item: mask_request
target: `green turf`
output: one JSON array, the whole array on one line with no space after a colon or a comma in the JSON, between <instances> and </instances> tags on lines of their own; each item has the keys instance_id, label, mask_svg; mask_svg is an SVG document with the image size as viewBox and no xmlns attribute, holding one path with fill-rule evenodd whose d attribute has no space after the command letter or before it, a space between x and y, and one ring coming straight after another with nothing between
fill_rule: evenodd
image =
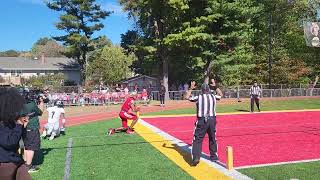
<instances>
[{"instance_id":1,"label":"green turf","mask_svg":"<svg viewBox=\"0 0 320 180\"><path fill-rule=\"evenodd\" d=\"M320 101L319 99L311 98L303 98L301 99L294 99L296 100L291 99L279 101L270 101L262 99L261 100L261 110L263 111L280 110L291 110L312 109L320 109ZM249 112L250 108L250 104L247 102L236 102L229 104L223 104L219 105L219 100L217 106L217 112L219 113L234 112ZM162 115L183 114L194 114L195 112L195 108L190 108L186 109L178 109L166 111L147 113L147 115Z\"/></svg>"},{"instance_id":2,"label":"green turf","mask_svg":"<svg viewBox=\"0 0 320 180\"><path fill-rule=\"evenodd\" d=\"M64 167L67 141L69 137L73 137L71 172L71 179L77 180L81 179L85 180L90 179L161 179L169 177L175 179L192 179L189 175L158 151L141 137L137 135L118 134L115 136L105 136L106 130L110 127L116 127L121 125L118 119L112 120L71 127L67 129L68 134L58 138L51 142L45 140L42 147L45 149L50 148L52 149L45 157L40 171L33 174L33 179L62 179L64 172Z\"/></svg>"},{"instance_id":3,"label":"green turf","mask_svg":"<svg viewBox=\"0 0 320 180\"><path fill-rule=\"evenodd\" d=\"M131 179L192 179L189 175L145 141L139 135L117 135L113 137L105 137L104 135L108 127L116 127L121 125L118 119L108 121L96 122L72 127L68 128L67 135L59 137L53 141L42 141L42 148L45 154L37 160L41 168L39 172L32 174L33 179L40 180L49 180L62 179L64 173L65 157L68 138L73 137L72 161L71 166L71 179ZM315 162L311 163L305 163L258 168L244 169L241 172L255 179L288 179L292 178L303 179L320 179L320 174L318 170L320 166L320 162ZM307 99L276 101L262 101L262 110L277 110L300 109L315 109L320 108L320 101L317 99ZM244 111L248 109L248 103L241 102L228 105L218 105L217 112L227 112ZM153 115L164 114L191 114L195 112L195 108L186 109L166 111L154 113L148 113Z\"/></svg>"},{"instance_id":4,"label":"green turf","mask_svg":"<svg viewBox=\"0 0 320 180\"><path fill-rule=\"evenodd\" d=\"M316 161L318 162L301 163L295 164L281 165L265 167L245 169L239 170L240 172L249 176L254 179L259 180L271 180L269 179L276 180L296 179L303 180L319 180L320 178L319 168L320 166L320 161Z\"/></svg>"},{"instance_id":5,"label":"green turf","mask_svg":"<svg viewBox=\"0 0 320 180\"><path fill-rule=\"evenodd\" d=\"M66 137L62 137L50 142L46 140L41 142L42 143L41 152L43 153L38 153L38 155L36 155L34 160L34 164L39 165L40 169L40 171L32 174L33 179L44 180L61 180L64 175L64 169L65 161L66 149L67 141Z\"/></svg>"}]
</instances>

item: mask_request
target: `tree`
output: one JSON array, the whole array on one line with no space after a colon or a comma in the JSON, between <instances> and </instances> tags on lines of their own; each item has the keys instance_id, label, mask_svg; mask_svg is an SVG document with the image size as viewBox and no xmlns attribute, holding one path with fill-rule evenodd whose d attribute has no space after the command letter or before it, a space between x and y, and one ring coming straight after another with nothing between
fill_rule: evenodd
<instances>
[{"instance_id":1,"label":"tree","mask_svg":"<svg viewBox=\"0 0 320 180\"><path fill-rule=\"evenodd\" d=\"M259 8L254 5L252 1L247 0L241 1L224 1L210 0L204 1L190 0L187 5L189 7L184 16L183 23L180 30L176 33L169 34L165 40L167 45L173 48L182 47L192 60L194 64L202 73L202 78L204 78L207 84L209 80L209 76L216 76L216 78L221 79L226 85L237 84L241 81L239 77L242 75L247 74L252 67L252 51L253 47L251 44L254 34L255 29L251 20L259 12Z\"/></svg>"},{"instance_id":2,"label":"tree","mask_svg":"<svg viewBox=\"0 0 320 180\"><path fill-rule=\"evenodd\" d=\"M100 5L96 4L94 0L74 0L70 1L62 0L53 0L47 3L47 5L49 8L62 13L60 16L60 22L56 23L57 29L65 31L66 35L54 37L55 40L60 41L67 47L66 51L66 55L73 58L77 60L80 66L82 78L82 82L85 82L87 61L87 56L89 52L94 50L92 43L95 39L100 37L94 38L93 37L94 32L101 30L104 26L100 21L106 17L111 13L101 9Z\"/></svg>"},{"instance_id":3,"label":"tree","mask_svg":"<svg viewBox=\"0 0 320 180\"><path fill-rule=\"evenodd\" d=\"M47 86L50 86L54 88L57 88L62 86L65 78L63 73L60 73L56 74L50 74L46 75L34 76L26 80L26 85L32 87L34 87L42 89Z\"/></svg>"},{"instance_id":4,"label":"tree","mask_svg":"<svg viewBox=\"0 0 320 180\"><path fill-rule=\"evenodd\" d=\"M165 45L164 41L168 34L177 29L176 27L180 13L185 9L185 0L161 0L157 1L153 0L134 0L128 1L124 0L120 0L120 4L124 5L124 9L129 12L129 17L134 17L137 21L136 25L143 38L142 42L139 44L140 48L145 51L149 55L146 55L147 59L155 59L160 70L159 74L162 73L162 80L164 85L167 90L165 95L167 100L169 98L168 89L170 56L168 47Z\"/></svg>"},{"instance_id":5,"label":"tree","mask_svg":"<svg viewBox=\"0 0 320 180\"><path fill-rule=\"evenodd\" d=\"M32 55L35 57L39 57L43 55L47 57L63 57L64 55L65 48L54 40L49 38L40 38L33 46L31 50Z\"/></svg>"},{"instance_id":6,"label":"tree","mask_svg":"<svg viewBox=\"0 0 320 180\"><path fill-rule=\"evenodd\" d=\"M106 46L101 49L95 51L91 57L90 55L90 65L88 69L88 72L91 78L94 82L100 82L101 79L105 82L109 83L113 83L121 80L127 78L130 74L131 72L129 66L132 66L131 65L135 58L135 56L131 54L127 55L125 54L124 49L118 46Z\"/></svg>"},{"instance_id":7,"label":"tree","mask_svg":"<svg viewBox=\"0 0 320 180\"><path fill-rule=\"evenodd\" d=\"M0 52L0 57L18 57L20 54L21 53L15 50L6 50L8 51Z\"/></svg>"}]
</instances>

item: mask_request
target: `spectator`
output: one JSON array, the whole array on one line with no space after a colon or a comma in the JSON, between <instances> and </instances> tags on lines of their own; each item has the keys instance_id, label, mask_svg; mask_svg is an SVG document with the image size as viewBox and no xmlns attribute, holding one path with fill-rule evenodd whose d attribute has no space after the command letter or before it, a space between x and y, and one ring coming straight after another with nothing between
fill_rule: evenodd
<instances>
[{"instance_id":1,"label":"spectator","mask_svg":"<svg viewBox=\"0 0 320 180\"><path fill-rule=\"evenodd\" d=\"M26 162L27 168L29 169L28 172L35 172L39 170L40 169L36 166L32 165L32 161L35 153L36 152L41 149L40 148L40 134L39 130L40 126L39 121L39 116L41 116L43 112L44 108L44 105L43 100L41 97L38 107L35 101L36 98L31 94L25 94L25 98L27 102L25 105L26 112L30 112L29 121L24 134L23 135L23 140L25 149L24 152L24 159Z\"/></svg>"},{"instance_id":2,"label":"spectator","mask_svg":"<svg viewBox=\"0 0 320 180\"><path fill-rule=\"evenodd\" d=\"M160 89L159 90L160 102L160 106L163 107L165 106L165 97L166 89L164 85L163 86L163 81L161 81Z\"/></svg>"},{"instance_id":3,"label":"spectator","mask_svg":"<svg viewBox=\"0 0 320 180\"><path fill-rule=\"evenodd\" d=\"M144 105L147 105L148 103L148 94L146 89L144 88L142 91L141 95Z\"/></svg>"},{"instance_id":4,"label":"spectator","mask_svg":"<svg viewBox=\"0 0 320 180\"><path fill-rule=\"evenodd\" d=\"M184 87L184 92L187 92L189 90L189 86L186 82L183 87Z\"/></svg>"},{"instance_id":5,"label":"spectator","mask_svg":"<svg viewBox=\"0 0 320 180\"><path fill-rule=\"evenodd\" d=\"M129 95L129 90L127 86L124 88L124 94L127 99Z\"/></svg>"},{"instance_id":6,"label":"spectator","mask_svg":"<svg viewBox=\"0 0 320 180\"><path fill-rule=\"evenodd\" d=\"M121 89L119 85L117 83L115 86L115 91L117 92L121 92Z\"/></svg>"},{"instance_id":7,"label":"spectator","mask_svg":"<svg viewBox=\"0 0 320 180\"><path fill-rule=\"evenodd\" d=\"M70 96L70 98L72 102L72 104L76 104L76 93L73 91Z\"/></svg>"},{"instance_id":8,"label":"spectator","mask_svg":"<svg viewBox=\"0 0 320 180\"><path fill-rule=\"evenodd\" d=\"M134 90L137 94L139 92L139 88L137 82L134 87Z\"/></svg>"},{"instance_id":9,"label":"spectator","mask_svg":"<svg viewBox=\"0 0 320 180\"><path fill-rule=\"evenodd\" d=\"M28 122L27 112L22 110L25 102L23 98L18 91L12 88L0 88L0 137L0 180L14 180L12 179L20 180L32 180L31 176L28 174L28 170L20 154L18 154L19 142L22 136L23 128L27 126Z\"/></svg>"},{"instance_id":10,"label":"spectator","mask_svg":"<svg viewBox=\"0 0 320 180\"><path fill-rule=\"evenodd\" d=\"M147 90L148 98L149 99L148 103L149 105L152 99L153 101L153 96L152 91L153 89L151 84L149 84L149 86Z\"/></svg>"}]
</instances>

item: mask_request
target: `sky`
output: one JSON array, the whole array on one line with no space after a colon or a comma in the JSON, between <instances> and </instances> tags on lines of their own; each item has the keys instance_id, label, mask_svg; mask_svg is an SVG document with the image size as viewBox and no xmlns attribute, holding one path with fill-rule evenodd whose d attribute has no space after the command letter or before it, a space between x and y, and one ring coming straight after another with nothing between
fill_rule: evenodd
<instances>
[{"instance_id":1,"label":"sky","mask_svg":"<svg viewBox=\"0 0 320 180\"><path fill-rule=\"evenodd\" d=\"M59 20L59 13L50 9L44 4L43 0L2 0L0 7L0 51L3 51L11 49L22 51L28 51L37 40L42 37L50 37L64 34L64 31L58 31L53 24ZM127 19L127 15L122 9L117 0L97 0L98 4L105 10L113 11L114 13L101 22L106 26L94 35L105 35L115 44L119 44L121 40L121 34L134 27L133 21Z\"/></svg>"}]
</instances>

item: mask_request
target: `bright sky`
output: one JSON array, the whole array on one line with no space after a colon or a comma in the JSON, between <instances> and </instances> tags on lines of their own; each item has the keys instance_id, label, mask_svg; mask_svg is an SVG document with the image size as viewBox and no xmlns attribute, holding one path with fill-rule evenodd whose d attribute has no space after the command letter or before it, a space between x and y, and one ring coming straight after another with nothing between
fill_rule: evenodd
<instances>
[{"instance_id":1,"label":"bright sky","mask_svg":"<svg viewBox=\"0 0 320 180\"><path fill-rule=\"evenodd\" d=\"M2 0L0 8L0 51L3 51L11 49L20 50L30 50L34 42L35 42L41 37L47 37L60 35L64 32L56 30L54 23L58 21L59 14L45 6L42 0ZM126 13L123 12L117 0L98 0L98 3L106 10L115 11L112 15L107 17L103 22L105 27L95 35L106 35L114 44L119 44L121 39L120 35L133 27L133 22L128 20Z\"/></svg>"}]
</instances>

